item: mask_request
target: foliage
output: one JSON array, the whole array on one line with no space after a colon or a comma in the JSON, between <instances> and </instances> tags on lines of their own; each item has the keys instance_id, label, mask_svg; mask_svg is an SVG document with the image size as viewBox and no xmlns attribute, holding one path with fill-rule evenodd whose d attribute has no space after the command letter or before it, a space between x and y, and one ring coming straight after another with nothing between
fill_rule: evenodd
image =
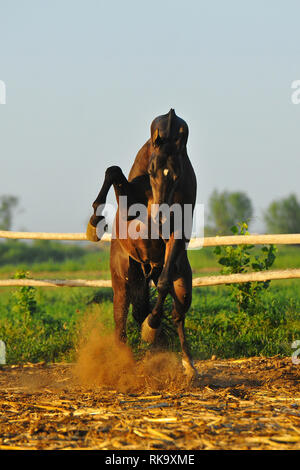
<instances>
[{"instance_id":1,"label":"foliage","mask_svg":"<svg viewBox=\"0 0 300 470\"><path fill-rule=\"evenodd\" d=\"M24 317L24 322L28 322L33 315L37 312L36 289L31 286L24 286L16 288L12 295L13 301L14 299L13 312L17 315ZM29 272L22 271L18 271L15 275L15 279L25 279L29 277Z\"/></svg>"},{"instance_id":2,"label":"foliage","mask_svg":"<svg viewBox=\"0 0 300 470\"><path fill-rule=\"evenodd\" d=\"M216 247L214 251L218 257L218 261L223 267L222 274L232 274L249 272L249 270L258 271L268 270L274 263L276 256L276 249L273 245L267 246L263 246L258 254L252 255L252 251L255 245L234 245L236 246ZM233 284L228 285L231 291L231 295L236 299L239 310L243 310L249 313L253 313L257 306L260 294L269 287L271 281L263 282L252 282ZM244 222L230 228L235 235L245 236L249 235L247 223Z\"/></svg>"},{"instance_id":3,"label":"foliage","mask_svg":"<svg viewBox=\"0 0 300 470\"><path fill-rule=\"evenodd\" d=\"M8 295L2 294L0 305L0 338L5 342L7 351L7 361L11 364L42 361L53 362L61 360L72 360L78 332L74 320L74 315L78 307L73 313L73 308L77 299L65 300L62 304L45 294L39 289L28 286L18 288L12 291L8 289ZM16 278L26 278L30 274L26 272L16 273Z\"/></svg>"},{"instance_id":4,"label":"foliage","mask_svg":"<svg viewBox=\"0 0 300 470\"><path fill-rule=\"evenodd\" d=\"M188 340L194 359L206 359L214 355L220 358L234 358L264 355L269 356L277 354L287 356L292 354L291 343L300 337L300 304L298 280L272 281L267 290L262 288L256 299L255 308L244 310L239 308L235 297L227 286L221 286L194 288L192 305L186 317L186 331ZM9 364L45 361L49 362L68 361L75 362L78 340L82 337L82 325L87 326L87 315L91 309L98 312L99 324L103 324L110 332L114 329L112 294L112 289L74 288L48 289L34 287L25 306L31 313L24 316L21 307L14 293L23 288L1 288L0 305L0 339L5 342L7 351L7 360ZM85 255L77 260L66 260L60 263L45 262L45 270L58 270L60 278L70 278L69 267L71 262L74 269L99 269L99 278L109 278L109 249L98 252L86 251ZM191 250L189 256L195 276L214 271L218 265L216 257L211 249L207 248L202 250ZM171 318L172 300L169 296L164 309L162 342L167 348L179 353L180 347L177 333ZM128 340L137 358L141 357L150 347L141 341L140 331L133 319L130 311L128 318ZM280 247L275 261L277 268L300 267L299 250L294 247ZM257 263L255 256L259 256L258 264L268 257L268 252L252 247L249 251L252 262ZM155 301L156 291L151 288L151 305ZM35 264L33 269L40 270L43 264ZM91 273L87 272L83 277L91 277ZM39 271L38 277L47 277ZM2 274L7 278L7 271Z\"/></svg>"},{"instance_id":5,"label":"foliage","mask_svg":"<svg viewBox=\"0 0 300 470\"><path fill-rule=\"evenodd\" d=\"M295 194L291 194L290 196L272 202L264 213L264 218L268 233L300 233L300 204Z\"/></svg>"},{"instance_id":6,"label":"foliage","mask_svg":"<svg viewBox=\"0 0 300 470\"><path fill-rule=\"evenodd\" d=\"M0 197L0 230L9 230L11 229L13 214L14 209L15 209L19 202L19 200L17 197L8 195L4 195Z\"/></svg>"},{"instance_id":7,"label":"foliage","mask_svg":"<svg viewBox=\"0 0 300 470\"><path fill-rule=\"evenodd\" d=\"M192 307L187 317L186 326L193 356L203 359L209 358L213 355L222 358L283 355L288 357L292 352L291 345L294 340L300 337L300 322L298 313L300 305L296 295L297 287L297 281L292 281L289 286L285 281L276 287L270 286L269 290L264 292L256 309L251 316L246 311L238 311L230 293L225 287L218 287L213 294L210 288L197 288Z\"/></svg>"},{"instance_id":8,"label":"foliage","mask_svg":"<svg viewBox=\"0 0 300 470\"><path fill-rule=\"evenodd\" d=\"M210 232L214 231L221 235L230 233L230 227L234 225L241 220L249 220L253 214L253 210L252 203L248 196L243 192L234 192L224 191L220 193L216 190L214 190L209 199L209 221L214 226L210 228Z\"/></svg>"},{"instance_id":9,"label":"foliage","mask_svg":"<svg viewBox=\"0 0 300 470\"><path fill-rule=\"evenodd\" d=\"M225 286L194 288L192 305L186 317L186 329L188 341L195 359L206 359L214 355L220 358L234 358L264 355L271 356L278 354L287 356L292 354L291 343L300 337L300 300L298 294L298 280L272 282L269 289L263 291L257 309L250 315L244 311L238 311L237 305L230 292ZM8 364L43 361L52 362L75 360L78 341L82 334L82 325L86 325L89 312L97 311L99 323L104 325L110 332L114 327L111 290L101 288L102 296L99 289L86 288L36 289L37 312L25 323L22 315L16 315L13 310L15 300L11 295L11 289L5 288L0 298L0 338L6 343ZM165 344L171 350L180 352L179 342L171 318L171 299L168 299L163 318L164 323L163 328ZM128 340L137 358L142 356L150 347L140 342L140 332L130 313L128 320ZM102 303L87 305L97 294Z\"/></svg>"},{"instance_id":10,"label":"foliage","mask_svg":"<svg viewBox=\"0 0 300 470\"><path fill-rule=\"evenodd\" d=\"M51 262L49 263L62 262L65 260L78 260L90 251L85 248L74 244L69 245L64 243L55 242L47 240L36 240L32 243L25 242L14 240L9 240L0 243L0 265L23 263L30 266L32 263Z\"/></svg>"}]
</instances>

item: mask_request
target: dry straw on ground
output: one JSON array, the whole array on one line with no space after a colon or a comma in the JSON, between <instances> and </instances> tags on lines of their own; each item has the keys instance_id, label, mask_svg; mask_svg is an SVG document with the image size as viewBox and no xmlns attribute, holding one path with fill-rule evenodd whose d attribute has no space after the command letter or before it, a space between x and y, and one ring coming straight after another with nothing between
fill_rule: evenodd
<instances>
[{"instance_id":1,"label":"dry straw on ground","mask_svg":"<svg viewBox=\"0 0 300 470\"><path fill-rule=\"evenodd\" d=\"M300 449L300 366L292 363L291 358L257 358L234 360L197 361L196 366L200 374L199 382L190 387L183 381L176 356L162 354L148 358L143 365L136 364L131 355L126 352L123 362L111 357L111 366L118 369L110 374L106 348L104 342L98 350L102 355L102 371L101 360L97 359L97 366L79 361L76 367L69 364L7 366L0 368L0 449L128 449ZM90 361L97 349L89 347ZM136 381L131 380L136 373ZM126 369L129 373L126 380Z\"/></svg>"}]
</instances>

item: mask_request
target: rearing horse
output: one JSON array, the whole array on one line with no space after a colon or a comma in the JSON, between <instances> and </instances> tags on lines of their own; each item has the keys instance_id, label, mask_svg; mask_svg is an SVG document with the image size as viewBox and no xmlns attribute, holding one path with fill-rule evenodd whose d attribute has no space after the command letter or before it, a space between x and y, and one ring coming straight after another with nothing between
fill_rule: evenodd
<instances>
[{"instance_id":1,"label":"rearing horse","mask_svg":"<svg viewBox=\"0 0 300 470\"><path fill-rule=\"evenodd\" d=\"M94 213L90 219L87 229L87 238L92 241L100 241L99 227L106 223L101 208L105 204L108 191L113 184L118 205L114 226L115 236L111 239L110 260L111 277L114 296L113 300L116 337L119 341L126 342L126 324L129 307L132 303L132 312L135 319L142 327L142 337L145 341L153 342L159 330L165 298L170 293L174 300L173 304L172 317L177 328L182 350L182 361L185 371L189 377L194 377L196 373L185 337L184 326L185 315L190 306L192 298L192 273L186 249L189 238L186 232L191 233L192 220L190 216L188 230L182 230L182 236L176 237L176 225L174 217L170 216L170 229L167 237L163 232L164 222L160 214L151 209L165 205L169 207L175 204L181 209L180 222L184 227L186 207L194 209L196 194L196 177L187 153L188 126L184 120L178 117L172 108L167 114L155 118L151 125L151 137L138 152L127 180L119 166L111 166L106 170L104 183L93 205ZM138 203L146 207L146 219L141 221L138 216L130 216L127 210L122 208L120 202L121 196L127 196L128 206ZM159 237L129 237L130 230L138 226L146 228L148 233L154 218L158 227ZM151 279L156 286L158 294L154 309L149 314L149 283ZM120 223L125 220L126 236L120 236Z\"/></svg>"}]
</instances>

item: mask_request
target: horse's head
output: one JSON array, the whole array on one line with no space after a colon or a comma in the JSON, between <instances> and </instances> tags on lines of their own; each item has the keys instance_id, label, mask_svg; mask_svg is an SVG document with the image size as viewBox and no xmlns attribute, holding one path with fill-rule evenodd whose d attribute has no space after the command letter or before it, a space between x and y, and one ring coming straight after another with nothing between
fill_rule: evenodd
<instances>
[{"instance_id":1,"label":"horse's head","mask_svg":"<svg viewBox=\"0 0 300 470\"><path fill-rule=\"evenodd\" d=\"M151 141L153 151L149 163L148 170L153 196L153 204L164 204L162 203L172 204L173 195L182 173L182 157L186 152L186 145L188 137L188 127L184 120L176 116L175 112L172 108L168 114L157 117L151 124Z\"/></svg>"}]
</instances>

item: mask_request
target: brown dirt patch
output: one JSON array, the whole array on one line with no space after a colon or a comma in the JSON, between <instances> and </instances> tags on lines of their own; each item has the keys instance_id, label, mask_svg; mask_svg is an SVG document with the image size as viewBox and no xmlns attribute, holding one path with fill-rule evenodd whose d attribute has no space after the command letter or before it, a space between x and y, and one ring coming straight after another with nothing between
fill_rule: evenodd
<instances>
[{"instance_id":1,"label":"brown dirt patch","mask_svg":"<svg viewBox=\"0 0 300 470\"><path fill-rule=\"evenodd\" d=\"M138 386L134 388L131 381L121 380L114 374L90 372L83 378L72 364L29 364L21 366L5 366L0 369L0 449L102 449L106 450L177 449L189 450L208 449L300 449L300 366L293 365L290 358L257 358L233 360L198 361L196 365L201 377L199 383L191 386L184 382L180 372L170 373L170 369L178 366L173 356L157 355L146 362L137 380ZM125 364L133 375L132 358L126 356ZM169 359L173 366L166 365Z\"/></svg>"}]
</instances>

